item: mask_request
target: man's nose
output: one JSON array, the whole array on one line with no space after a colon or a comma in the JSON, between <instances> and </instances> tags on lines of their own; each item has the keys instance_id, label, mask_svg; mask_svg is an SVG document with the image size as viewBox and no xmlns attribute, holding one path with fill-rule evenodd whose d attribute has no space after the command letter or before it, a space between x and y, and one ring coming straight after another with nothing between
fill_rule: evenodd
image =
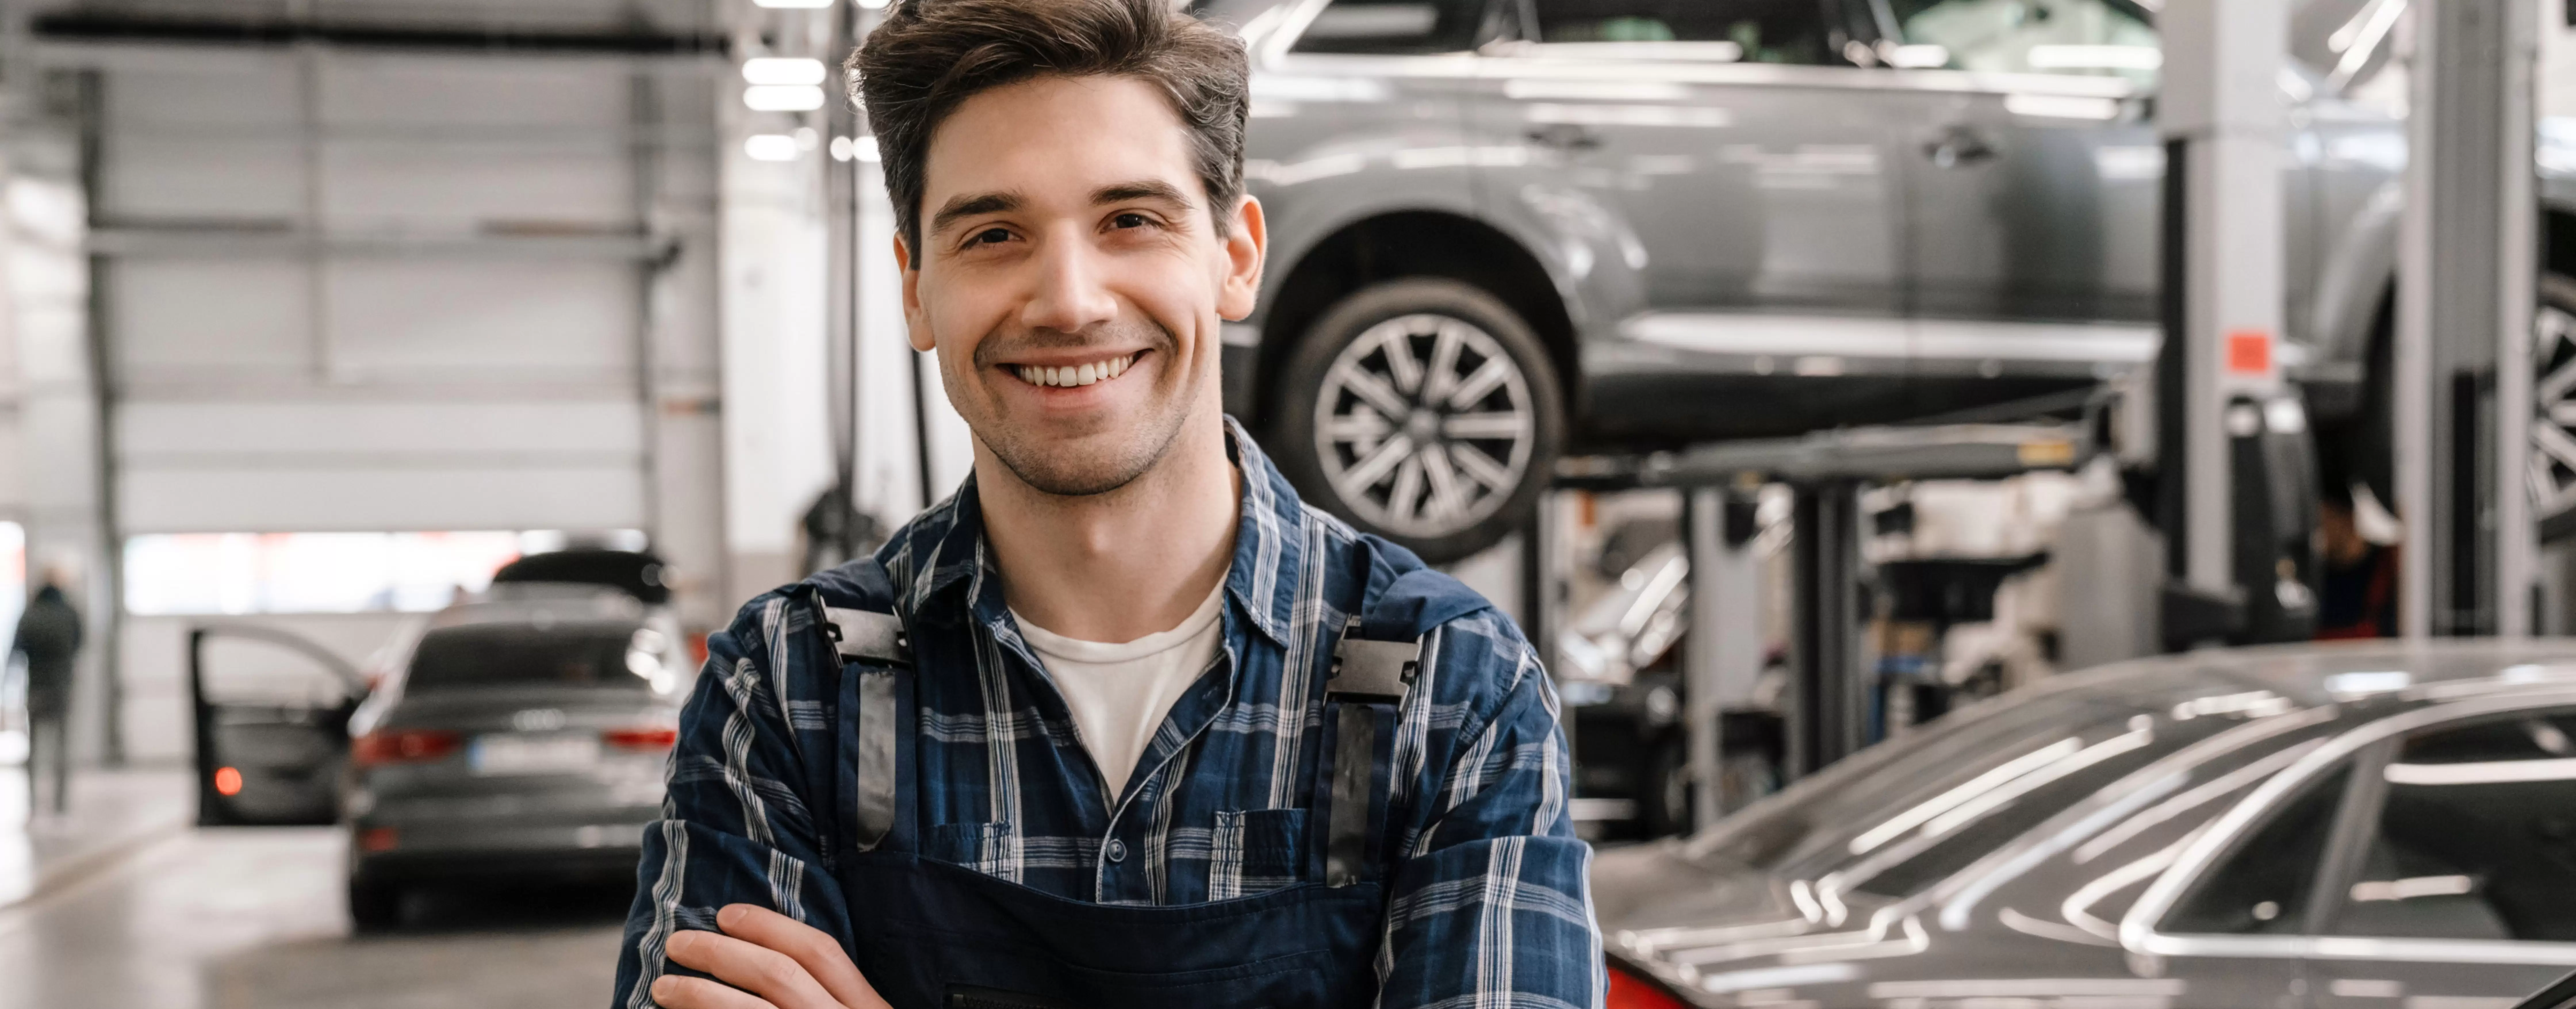
<instances>
[{"instance_id":1,"label":"man's nose","mask_svg":"<svg viewBox=\"0 0 2576 1009\"><path fill-rule=\"evenodd\" d=\"M1117 303L1103 283L1105 274L1096 252L1079 239L1048 241L1037 259L1035 287L1022 312L1022 324L1032 329L1045 329L1068 333L1078 332L1086 327L1115 320Z\"/></svg>"}]
</instances>

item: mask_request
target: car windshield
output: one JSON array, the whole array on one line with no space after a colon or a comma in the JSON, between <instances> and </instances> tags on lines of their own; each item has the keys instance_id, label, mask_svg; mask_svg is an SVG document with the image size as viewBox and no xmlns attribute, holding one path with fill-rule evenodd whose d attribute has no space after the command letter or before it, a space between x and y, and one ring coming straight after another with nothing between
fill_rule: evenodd
<instances>
[{"instance_id":1,"label":"car windshield","mask_svg":"<svg viewBox=\"0 0 2576 1009\"><path fill-rule=\"evenodd\" d=\"M549 625L512 624L458 627L432 631L422 638L410 665L404 688L413 693L465 690L491 687L548 686L648 690L661 661L645 638L655 633L627 623L558 623Z\"/></svg>"},{"instance_id":2,"label":"car windshield","mask_svg":"<svg viewBox=\"0 0 2576 1009\"><path fill-rule=\"evenodd\" d=\"M2253 717L2289 711L2290 702L2257 686L2215 675L2185 675L2168 669L2115 673L1980 704L1851 758L1731 818L1690 843L1691 854L1799 878L1841 877L1848 888L1888 896L1909 896L2145 765Z\"/></svg>"}]
</instances>

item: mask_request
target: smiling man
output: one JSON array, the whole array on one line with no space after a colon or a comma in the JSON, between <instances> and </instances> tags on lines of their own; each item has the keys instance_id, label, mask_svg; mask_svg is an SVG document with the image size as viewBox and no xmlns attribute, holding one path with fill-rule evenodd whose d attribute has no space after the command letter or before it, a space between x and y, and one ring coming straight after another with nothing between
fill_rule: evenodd
<instances>
[{"instance_id":1,"label":"smiling man","mask_svg":"<svg viewBox=\"0 0 2576 1009\"><path fill-rule=\"evenodd\" d=\"M1545 671L1515 627L1484 600L1406 552L1304 506L1251 439L1219 410L1218 327L1255 307L1266 237L1261 209L1241 188L1248 71L1240 43L1153 0L911 0L896 9L853 59L896 209L911 344L936 355L949 397L974 431L974 470L966 484L868 558L754 599L711 647L671 765L665 818L651 828L619 963L617 1006L692 1009L976 1006L1591 1006L1603 989L1581 843L1566 812L1570 765Z\"/></svg>"}]
</instances>

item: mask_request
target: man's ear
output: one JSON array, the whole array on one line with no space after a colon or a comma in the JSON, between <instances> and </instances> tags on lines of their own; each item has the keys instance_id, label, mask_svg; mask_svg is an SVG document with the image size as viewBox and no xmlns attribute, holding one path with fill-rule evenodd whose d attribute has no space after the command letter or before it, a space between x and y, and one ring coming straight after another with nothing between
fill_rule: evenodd
<instances>
[{"instance_id":1,"label":"man's ear","mask_svg":"<svg viewBox=\"0 0 2576 1009\"><path fill-rule=\"evenodd\" d=\"M920 274L916 264L912 262L911 251L903 237L898 234L892 241L895 256L901 278L902 305L908 328L908 342L915 351L926 352L934 350L935 341L924 317L918 289Z\"/></svg>"},{"instance_id":2,"label":"man's ear","mask_svg":"<svg viewBox=\"0 0 2576 1009\"><path fill-rule=\"evenodd\" d=\"M1267 240L1263 209L1257 199L1247 194L1237 199L1225 241L1227 271L1221 287L1218 308L1221 318L1232 321L1247 318L1253 311L1259 294Z\"/></svg>"}]
</instances>

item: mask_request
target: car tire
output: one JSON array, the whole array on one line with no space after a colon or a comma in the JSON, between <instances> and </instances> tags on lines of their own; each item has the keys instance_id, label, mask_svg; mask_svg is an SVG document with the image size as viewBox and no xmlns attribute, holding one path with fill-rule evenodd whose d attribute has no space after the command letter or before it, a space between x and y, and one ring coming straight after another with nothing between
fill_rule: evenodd
<instances>
[{"instance_id":1,"label":"car tire","mask_svg":"<svg viewBox=\"0 0 2576 1009\"><path fill-rule=\"evenodd\" d=\"M1480 551L1525 524L1554 467L1566 430L1566 413L1553 361L1530 325L1493 294L1464 282L1438 278L1410 278L1376 284L1351 294L1328 309L1290 352L1282 371L1266 446L1306 499L1365 531L1401 544L1433 563L1453 561Z\"/></svg>"},{"instance_id":2,"label":"car tire","mask_svg":"<svg viewBox=\"0 0 2576 1009\"><path fill-rule=\"evenodd\" d=\"M382 882L353 877L347 883L347 901L350 917L356 930L362 932L378 932L392 929L400 923L404 892L400 887Z\"/></svg>"}]
</instances>

